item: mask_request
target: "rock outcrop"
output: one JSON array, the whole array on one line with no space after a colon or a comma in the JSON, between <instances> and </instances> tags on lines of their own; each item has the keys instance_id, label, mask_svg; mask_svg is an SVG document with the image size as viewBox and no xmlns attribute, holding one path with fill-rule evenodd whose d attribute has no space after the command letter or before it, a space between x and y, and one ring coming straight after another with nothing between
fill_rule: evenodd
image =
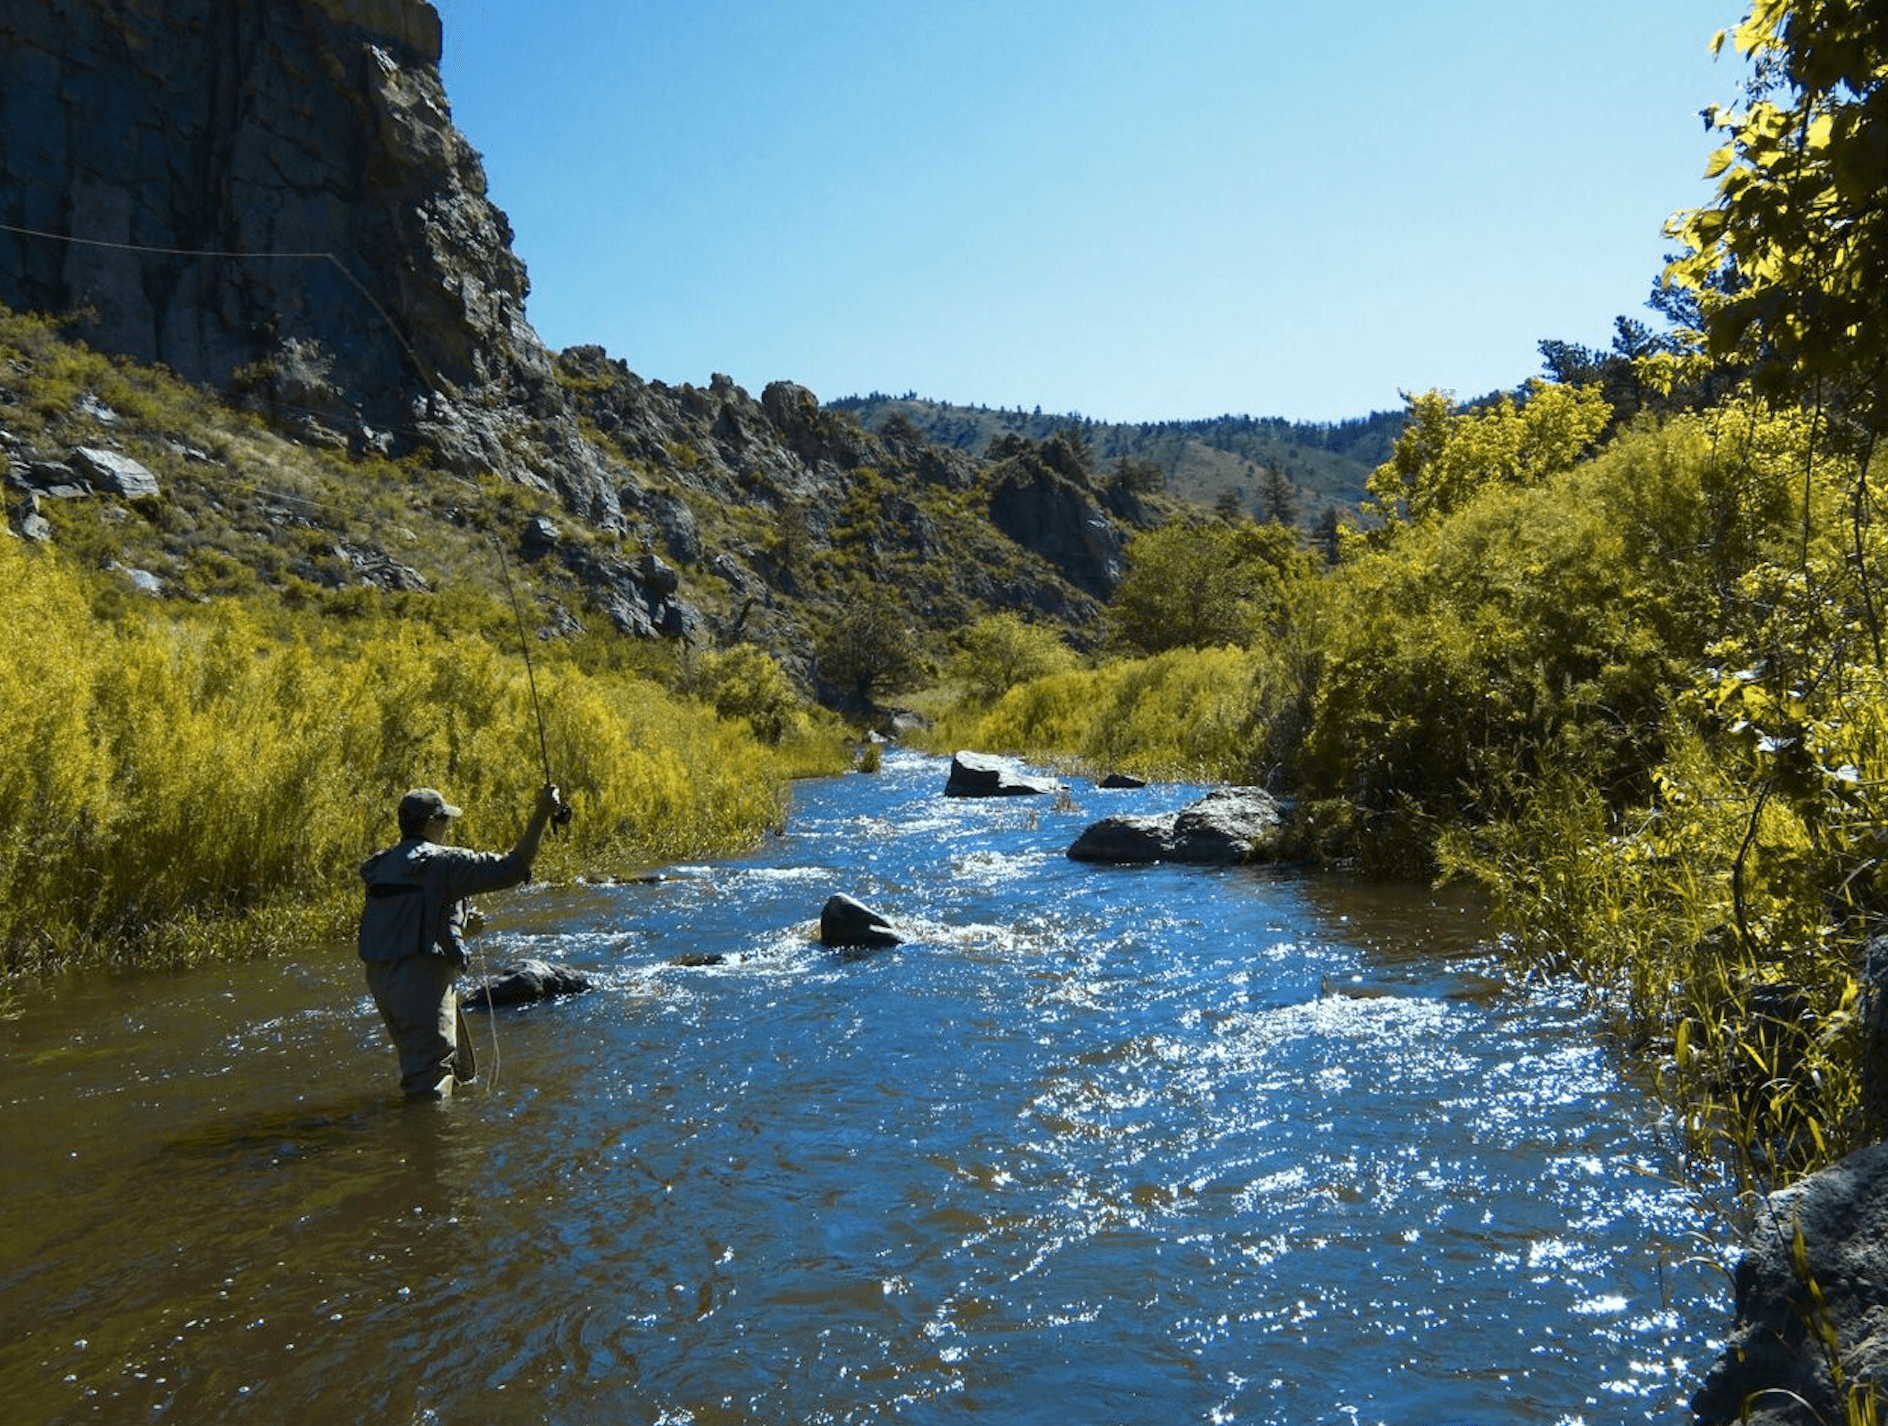
<instances>
[{"instance_id":1,"label":"rock outcrop","mask_svg":"<svg viewBox=\"0 0 1888 1426\"><path fill-rule=\"evenodd\" d=\"M284 0L261 7L175 0L162 6L18 0L0 20L0 298L19 310L85 311L79 330L92 344L221 388L242 382L307 410L315 422L360 429L411 422L413 399L501 387L549 374L549 355L523 318L527 280L505 216L488 201L480 157L453 126L438 70L442 39L440 16L426 0Z\"/></svg>"},{"instance_id":2,"label":"rock outcrop","mask_svg":"<svg viewBox=\"0 0 1888 1426\"><path fill-rule=\"evenodd\" d=\"M1076 861L1128 864L1172 862L1202 865L1228 865L1280 859L1285 853L1285 822L1276 799L1256 787L1218 789L1176 813L1112 816L1087 827L1066 852Z\"/></svg>"},{"instance_id":3,"label":"rock outcrop","mask_svg":"<svg viewBox=\"0 0 1888 1426\"><path fill-rule=\"evenodd\" d=\"M1845 1384L1888 1397L1888 1144L1877 1144L1768 1197L1734 1275L1735 1323L1725 1350L1692 1402L1698 1426L1724 1426L1745 1420L1757 1426L1802 1426L1848 1419L1836 1388L1827 1345L1832 1342ZM1799 1264L1796 1248L1799 1231L1803 1250Z\"/></svg>"}]
</instances>

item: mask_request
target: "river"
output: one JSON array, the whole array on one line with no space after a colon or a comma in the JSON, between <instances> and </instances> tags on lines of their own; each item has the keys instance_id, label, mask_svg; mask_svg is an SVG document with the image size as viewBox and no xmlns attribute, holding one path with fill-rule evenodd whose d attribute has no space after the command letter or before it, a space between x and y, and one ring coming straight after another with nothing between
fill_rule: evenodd
<instances>
[{"instance_id":1,"label":"river","mask_svg":"<svg viewBox=\"0 0 1888 1426\"><path fill-rule=\"evenodd\" d=\"M633 883L525 888L489 898L474 971L530 954L586 971L597 987L584 995L470 1018L484 1086L440 1105L406 1106L349 944L266 962L163 976L78 978L49 988L0 1030L6 1145L0 1160L0 1392L10 1420L39 1422L816 1423L1678 1423L1728 1324L1726 1233L1681 1179L1673 1132L1570 990L1510 985L1468 900L1281 869L1094 868L1063 855L1083 826L1113 812L1177 809L1197 788L1103 791L1077 780L1064 798L944 799L945 761L895 750L879 772L801 784L785 832L750 854ZM834 891L860 898L908 932L906 945L849 957L815 943L818 909Z\"/></svg>"}]
</instances>

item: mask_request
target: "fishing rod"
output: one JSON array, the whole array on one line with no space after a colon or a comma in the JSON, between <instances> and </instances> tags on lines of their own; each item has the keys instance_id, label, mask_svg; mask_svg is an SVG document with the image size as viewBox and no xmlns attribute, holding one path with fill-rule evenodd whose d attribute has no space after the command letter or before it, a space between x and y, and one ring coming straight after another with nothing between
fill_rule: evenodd
<instances>
[{"instance_id":1,"label":"fishing rod","mask_svg":"<svg viewBox=\"0 0 1888 1426\"><path fill-rule=\"evenodd\" d=\"M502 540L494 531L492 538L502 577L518 631L536 725L545 787L553 785L545 723L521 608L511 576ZM454 1000L456 1040L464 1055L463 1073L455 1061L455 1078L466 1080L476 1077L478 1068L462 1009L455 995ZM491 1067L486 1084L488 1093L497 1082L499 1063L499 1042L496 1013L487 1017L492 1046ZM551 824L560 834L571 819L573 809L559 800L552 813ZM488 985L486 1009L494 1012Z\"/></svg>"},{"instance_id":2,"label":"fishing rod","mask_svg":"<svg viewBox=\"0 0 1888 1426\"><path fill-rule=\"evenodd\" d=\"M535 718L545 785L550 786L554 782L548 751L545 722L535 679L534 669L521 609L511 577L502 542L494 532L493 541L498 557L502 576L517 626ZM560 802L552 816L552 825L560 831L571 820L572 808Z\"/></svg>"}]
</instances>

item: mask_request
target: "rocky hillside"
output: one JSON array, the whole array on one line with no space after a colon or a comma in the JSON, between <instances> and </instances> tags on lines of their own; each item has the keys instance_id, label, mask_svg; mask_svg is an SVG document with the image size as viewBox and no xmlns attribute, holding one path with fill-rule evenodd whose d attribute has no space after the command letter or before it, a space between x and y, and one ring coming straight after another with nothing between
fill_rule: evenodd
<instances>
[{"instance_id":1,"label":"rocky hillside","mask_svg":"<svg viewBox=\"0 0 1888 1426\"><path fill-rule=\"evenodd\" d=\"M310 541L352 551L339 578L377 582L406 567L430 590L443 576L347 524L346 510L385 502L390 461L414 483L398 499L448 510L493 479L550 501L507 536L531 555L564 606L553 625L767 645L815 685L820 640L862 603L882 605L932 638L987 609L1026 608L1091 641L1127 535L1161 509L1096 469L1093 449L1049 437L1012 441L998 460L941 445L908 425L874 433L788 382L753 396L719 376L705 389L645 382L596 347L549 353L523 315L528 282L472 144L454 128L439 76L441 18L425 0L285 0L262 7L173 0L162 6L95 0L19 0L0 12L0 299L14 313L47 313L95 349L167 369L244 405L363 484L323 503L292 506ZM80 445L114 448L161 471L177 449L221 449L184 431L88 425L86 391L69 413L6 433L14 510L86 483L71 454ZM213 542L216 499L206 496L193 538ZM33 401L35 374L15 362L13 399ZM184 472L195 482L217 480L200 462ZM189 583L154 570L160 588Z\"/></svg>"}]
</instances>

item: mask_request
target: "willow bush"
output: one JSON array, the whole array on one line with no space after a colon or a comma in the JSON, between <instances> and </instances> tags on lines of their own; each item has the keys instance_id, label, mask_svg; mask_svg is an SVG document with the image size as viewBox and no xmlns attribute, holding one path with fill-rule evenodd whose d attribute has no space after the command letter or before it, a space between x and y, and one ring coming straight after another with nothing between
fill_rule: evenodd
<instances>
[{"instance_id":1,"label":"willow bush","mask_svg":"<svg viewBox=\"0 0 1888 1426\"><path fill-rule=\"evenodd\" d=\"M1422 874L1433 870L1435 841L1446 832L1502 821L1533 802L1544 778L1573 771L1616 807L1640 797L1660 753L1665 708L1674 690L1687 684L1723 614L1722 587L1753 549L1785 537L1788 509L1753 497L1744 482L1731 478L1713 422L1687 416L1630 430L1596 456L1524 487L1494 480L1449 512L1396 528L1346 560L1320 587L1301 621L1319 660L1303 754L1303 792L1323 808L1338 850L1377 870Z\"/></svg>"},{"instance_id":2,"label":"willow bush","mask_svg":"<svg viewBox=\"0 0 1888 1426\"><path fill-rule=\"evenodd\" d=\"M84 580L59 558L12 543L0 545L0 611L12 635L0 648L0 735L11 752L0 764L0 869L13 893L0 908L0 969L13 973L95 964L183 960L343 929L356 904L355 865L397 834L391 809L409 785L435 784L468 809L459 833L470 843L503 848L516 836L544 774L529 674L521 660L476 637L453 636L424 621L362 616L346 621L263 619L234 599L178 610L162 604L109 621L92 613ZM744 724L630 674L592 673L551 653L535 672L551 771L577 810L567 836L547 841L540 875L613 875L661 858L733 849L778 824L783 813L783 766Z\"/></svg>"},{"instance_id":3,"label":"willow bush","mask_svg":"<svg viewBox=\"0 0 1888 1426\"><path fill-rule=\"evenodd\" d=\"M942 720L933 735L934 742L1010 751L1051 763L1188 780L1253 782L1265 775L1255 758L1267 717L1283 699L1276 657L1264 649L1225 647L1174 650L1150 658L1114 660L1095 667L1052 674L1015 687L990 706L972 698Z\"/></svg>"},{"instance_id":4,"label":"willow bush","mask_svg":"<svg viewBox=\"0 0 1888 1426\"><path fill-rule=\"evenodd\" d=\"M1529 781L1511 772L1499 816L1451 827L1438 843L1443 867L1481 881L1523 950L1541 963L1574 970L1608 993L1637 1038L1669 1047L1671 1072L1693 1134L1749 1186L1770 1186L1823 1163L1857 1139L1860 1081L1856 1011L1862 944L1888 904L1878 845L1876 789L1888 781L1888 688L1877 652L1870 581L1882 558L1878 533L1850 518L1847 466L1815 453L1812 417L1734 402L1651 435L1629 437L1569 478L1565 493L1624 533L1634 571L1619 592L1655 595L1657 619L1642 619L1640 727L1653 735L1621 740L1604 735L1613 700L1555 732L1548 767ZM1564 580L1547 580L1542 595L1568 589ZM1582 621L1602 617L1582 598Z\"/></svg>"}]
</instances>

